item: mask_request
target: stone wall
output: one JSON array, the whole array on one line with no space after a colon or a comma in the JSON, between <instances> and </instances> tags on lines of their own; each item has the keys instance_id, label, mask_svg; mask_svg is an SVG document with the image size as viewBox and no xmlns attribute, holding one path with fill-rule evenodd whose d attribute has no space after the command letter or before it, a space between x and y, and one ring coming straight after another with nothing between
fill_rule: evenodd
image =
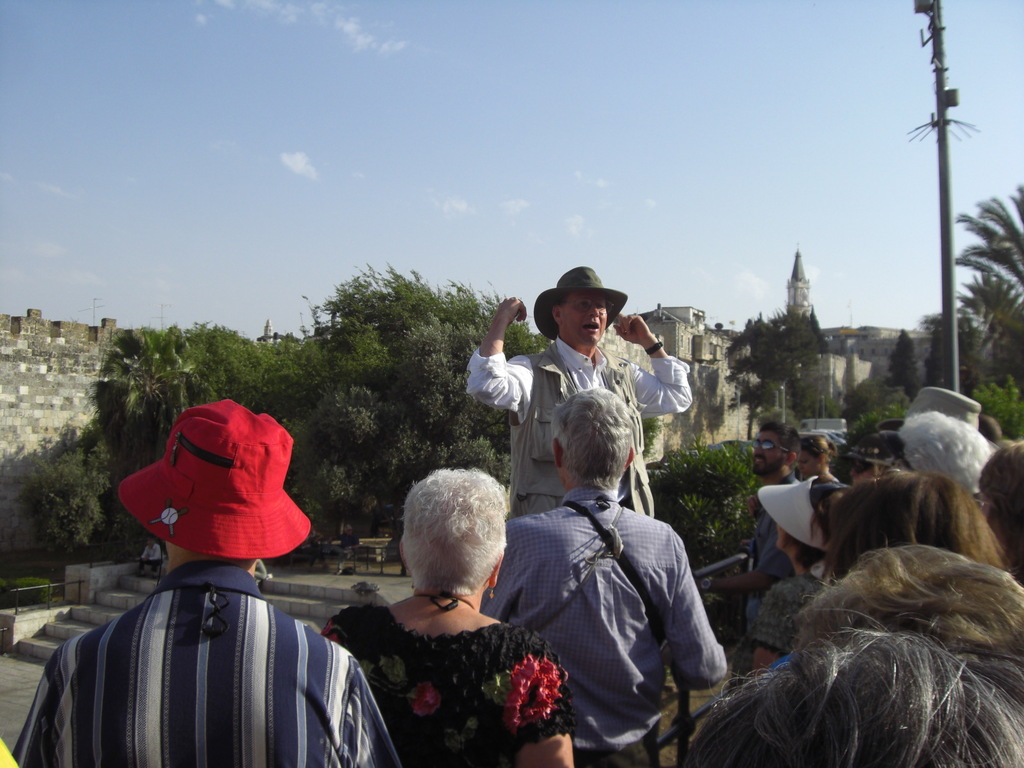
<instances>
[{"instance_id":1,"label":"stone wall","mask_svg":"<svg viewBox=\"0 0 1024 768\"><path fill-rule=\"evenodd\" d=\"M97 376L102 353L116 330L116 320L104 318L98 327L71 322L44 320L39 309L29 309L24 316L0 315L0 553L30 548L37 543L31 523L16 499L24 478L34 470L33 458L43 457L63 444L72 442L93 415L88 393Z\"/></svg>"}]
</instances>

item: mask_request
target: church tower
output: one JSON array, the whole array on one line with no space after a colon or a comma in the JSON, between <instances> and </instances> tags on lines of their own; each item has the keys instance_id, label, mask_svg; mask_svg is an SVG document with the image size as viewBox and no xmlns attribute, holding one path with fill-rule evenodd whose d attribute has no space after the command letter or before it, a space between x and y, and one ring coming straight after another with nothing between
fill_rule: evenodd
<instances>
[{"instance_id":1,"label":"church tower","mask_svg":"<svg viewBox=\"0 0 1024 768\"><path fill-rule=\"evenodd\" d=\"M787 282L787 309L795 309L805 316L810 315L812 308L810 297L810 284L805 275L803 267L801 254L798 248L795 255L795 259L791 277Z\"/></svg>"}]
</instances>

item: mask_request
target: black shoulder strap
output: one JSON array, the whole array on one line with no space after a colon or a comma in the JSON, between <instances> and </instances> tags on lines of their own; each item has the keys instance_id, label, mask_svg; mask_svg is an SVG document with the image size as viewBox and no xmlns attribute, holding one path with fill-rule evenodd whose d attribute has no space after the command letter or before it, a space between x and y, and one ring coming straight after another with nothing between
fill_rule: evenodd
<instances>
[{"instance_id":1,"label":"black shoulder strap","mask_svg":"<svg viewBox=\"0 0 1024 768\"><path fill-rule=\"evenodd\" d=\"M663 643L666 637L663 623L652 600L649 591L625 553L620 537L603 526L586 507L568 500L565 505L586 517L613 556L619 563L624 573L638 594L643 603L645 612L653 634L658 644Z\"/></svg>"}]
</instances>

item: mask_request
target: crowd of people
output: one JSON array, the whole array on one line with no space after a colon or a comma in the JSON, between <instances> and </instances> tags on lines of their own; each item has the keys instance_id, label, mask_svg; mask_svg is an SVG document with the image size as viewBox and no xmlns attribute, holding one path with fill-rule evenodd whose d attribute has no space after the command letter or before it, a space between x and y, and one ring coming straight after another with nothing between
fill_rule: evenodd
<instances>
[{"instance_id":1,"label":"crowd of people","mask_svg":"<svg viewBox=\"0 0 1024 768\"><path fill-rule=\"evenodd\" d=\"M839 766L1017 767L1024 765L1024 589L1024 443L995 444L972 399L927 387L900 423L885 423L846 452L851 484L839 482L835 441L776 421L761 424L752 449L752 469L761 486L748 505L752 520L748 571L726 577L695 579L679 534L656 518L644 463L641 417L683 411L692 402L687 363L669 355L640 316L620 316L626 294L605 288L593 270L580 266L538 297L533 316L552 343L542 354L504 359L503 340L509 324L527 318L521 299L505 299L469 365L468 394L508 413L512 439L511 489L476 469L438 469L416 484L405 499L400 552L413 584L412 596L388 606L344 607L318 633L271 607L256 586L257 563L292 551L310 535L310 522L283 489L293 440L275 420L228 401L189 408L175 422L163 458L120 483L119 498L151 537L138 566L162 576L149 598L109 624L67 641L49 660L13 757L24 767L116 765L505 766L659 766L657 736L667 675L683 690L711 688L727 678L730 664L706 616L702 594L743 595L747 606L747 632L732 657L732 677L691 742L685 764L694 768ZM600 350L608 324L651 356L653 373Z\"/></svg>"}]
</instances>

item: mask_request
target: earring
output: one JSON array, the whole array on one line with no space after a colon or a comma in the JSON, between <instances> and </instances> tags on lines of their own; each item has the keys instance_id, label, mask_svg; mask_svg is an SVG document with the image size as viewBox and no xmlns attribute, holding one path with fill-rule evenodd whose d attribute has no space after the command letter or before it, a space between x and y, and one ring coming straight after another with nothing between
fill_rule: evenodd
<instances>
[{"instance_id":1,"label":"earring","mask_svg":"<svg viewBox=\"0 0 1024 768\"><path fill-rule=\"evenodd\" d=\"M489 591L489 597L490 599L494 599L494 587L492 586Z\"/></svg>"}]
</instances>

